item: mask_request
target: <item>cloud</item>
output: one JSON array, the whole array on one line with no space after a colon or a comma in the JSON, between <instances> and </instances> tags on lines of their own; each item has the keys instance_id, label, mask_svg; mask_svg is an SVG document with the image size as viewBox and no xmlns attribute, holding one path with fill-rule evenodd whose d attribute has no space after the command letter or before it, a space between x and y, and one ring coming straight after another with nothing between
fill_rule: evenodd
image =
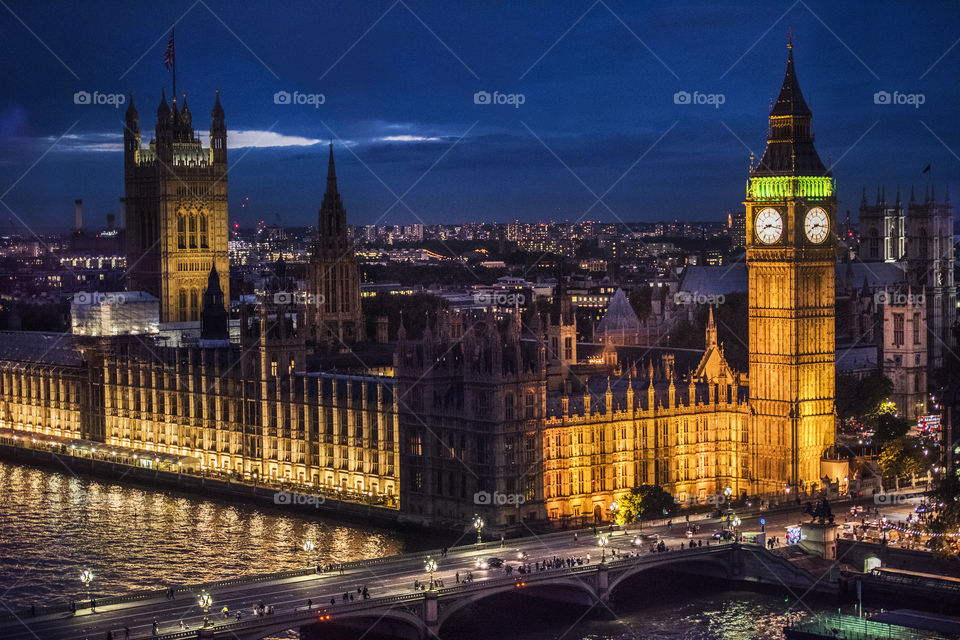
<instances>
[{"instance_id":1,"label":"cloud","mask_svg":"<svg viewBox=\"0 0 960 640\"><path fill-rule=\"evenodd\" d=\"M322 142L322 140L292 135L287 135L272 131L250 130L228 130L227 143L228 148L263 148L311 146Z\"/></svg>"},{"instance_id":2,"label":"cloud","mask_svg":"<svg viewBox=\"0 0 960 640\"><path fill-rule=\"evenodd\" d=\"M383 142L433 142L442 140L438 137L423 136L409 135L393 135L373 139L376 141Z\"/></svg>"},{"instance_id":3,"label":"cloud","mask_svg":"<svg viewBox=\"0 0 960 640\"><path fill-rule=\"evenodd\" d=\"M228 149L258 148L301 147L311 146L322 142L321 140L302 136L288 135L272 131L256 130L228 130ZM70 134L62 137L56 145L53 151L79 153L119 153L123 151L123 137L121 133L88 132L90 133ZM42 148L47 148L58 140L55 135L23 140L39 144ZM200 134L204 146L209 146L209 134Z\"/></svg>"}]
</instances>

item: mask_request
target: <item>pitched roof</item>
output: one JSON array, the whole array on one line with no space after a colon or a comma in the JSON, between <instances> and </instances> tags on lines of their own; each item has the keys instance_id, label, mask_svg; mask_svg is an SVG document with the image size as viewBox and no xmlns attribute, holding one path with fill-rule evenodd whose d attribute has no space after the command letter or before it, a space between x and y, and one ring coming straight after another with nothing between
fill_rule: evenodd
<instances>
[{"instance_id":1,"label":"pitched roof","mask_svg":"<svg viewBox=\"0 0 960 640\"><path fill-rule=\"evenodd\" d=\"M708 296L713 295L720 295L748 291L746 263L733 263L725 266L689 266L684 269L681 279L679 290L693 294Z\"/></svg>"},{"instance_id":2,"label":"pitched roof","mask_svg":"<svg viewBox=\"0 0 960 640\"><path fill-rule=\"evenodd\" d=\"M606 312L597 327L597 332L601 333L616 332L635 332L639 330L640 322L627 297L622 288L618 288L608 305Z\"/></svg>"}]
</instances>

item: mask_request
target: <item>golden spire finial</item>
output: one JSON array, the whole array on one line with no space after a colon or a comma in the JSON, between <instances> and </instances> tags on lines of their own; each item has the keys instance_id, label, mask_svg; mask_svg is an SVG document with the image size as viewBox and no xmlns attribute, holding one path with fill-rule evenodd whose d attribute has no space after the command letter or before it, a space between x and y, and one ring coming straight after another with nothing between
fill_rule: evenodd
<instances>
[{"instance_id":1,"label":"golden spire finial","mask_svg":"<svg viewBox=\"0 0 960 640\"><path fill-rule=\"evenodd\" d=\"M789 27L788 28L788 33L787 46L788 50L792 50L793 44L793 37L792 26L791 26Z\"/></svg>"}]
</instances>

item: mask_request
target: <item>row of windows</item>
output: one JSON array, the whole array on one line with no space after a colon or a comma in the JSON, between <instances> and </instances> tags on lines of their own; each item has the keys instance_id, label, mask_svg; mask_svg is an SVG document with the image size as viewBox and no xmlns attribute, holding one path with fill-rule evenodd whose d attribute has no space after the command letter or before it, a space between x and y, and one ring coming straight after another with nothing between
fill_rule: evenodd
<instances>
[{"instance_id":1,"label":"row of windows","mask_svg":"<svg viewBox=\"0 0 960 640\"><path fill-rule=\"evenodd\" d=\"M181 212L177 217L177 245L179 249L204 249L209 248L208 231L208 222L206 213L196 213L192 209L190 213Z\"/></svg>"}]
</instances>

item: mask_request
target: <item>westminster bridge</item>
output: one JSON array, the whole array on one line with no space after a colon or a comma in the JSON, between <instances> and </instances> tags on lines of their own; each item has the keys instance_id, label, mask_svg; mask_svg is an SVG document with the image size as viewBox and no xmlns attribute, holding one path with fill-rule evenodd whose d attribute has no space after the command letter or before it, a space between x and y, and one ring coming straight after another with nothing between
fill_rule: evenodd
<instances>
[{"instance_id":1,"label":"westminster bridge","mask_svg":"<svg viewBox=\"0 0 960 640\"><path fill-rule=\"evenodd\" d=\"M305 640L323 637L330 626L362 635L372 628L378 634L415 640L441 636L444 623L466 607L490 597L511 593L531 597L531 602L568 604L586 607L597 616L612 616L611 595L621 584L655 568L668 568L688 574L741 582L760 583L795 592L799 597L811 590L831 591L831 583L797 566L782 554L753 543L717 542L691 548L683 536L662 538L668 551L655 551L651 538L640 538L632 532L612 532L601 549L592 535L568 532L453 548L446 553L413 553L385 558L347 563L319 573L314 568L110 597L95 597L95 611L87 600L68 606L42 607L0 615L0 636L11 640L49 638L72 640L161 638L165 640L196 638L256 640L295 628ZM415 581L430 582L425 564L431 557L437 564L433 589L414 589ZM477 566L493 556L516 569ZM557 558L552 569L535 568ZM370 596L366 598L357 590L367 586ZM520 574L521 563L535 569ZM579 558L581 563L564 561L568 558ZM264 614L254 611L264 604Z\"/></svg>"}]
</instances>

